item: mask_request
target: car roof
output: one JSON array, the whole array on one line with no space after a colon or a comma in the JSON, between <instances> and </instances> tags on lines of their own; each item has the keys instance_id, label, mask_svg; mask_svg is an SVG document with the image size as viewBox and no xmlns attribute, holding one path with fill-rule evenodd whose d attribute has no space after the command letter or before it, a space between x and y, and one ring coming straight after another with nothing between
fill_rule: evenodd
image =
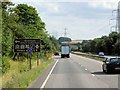
<instances>
[{"instance_id":1,"label":"car roof","mask_svg":"<svg viewBox=\"0 0 120 90\"><path fill-rule=\"evenodd\" d=\"M109 59L116 58L120 58L119 56L106 56L105 58Z\"/></svg>"}]
</instances>

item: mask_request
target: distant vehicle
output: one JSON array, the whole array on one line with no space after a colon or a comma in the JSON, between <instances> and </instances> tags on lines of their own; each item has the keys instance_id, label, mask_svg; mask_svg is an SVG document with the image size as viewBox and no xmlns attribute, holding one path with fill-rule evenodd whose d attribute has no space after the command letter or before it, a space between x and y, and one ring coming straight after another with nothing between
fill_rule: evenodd
<instances>
[{"instance_id":1,"label":"distant vehicle","mask_svg":"<svg viewBox=\"0 0 120 90\"><path fill-rule=\"evenodd\" d=\"M59 56L59 52L57 51L55 51L54 54L55 56Z\"/></svg>"},{"instance_id":2,"label":"distant vehicle","mask_svg":"<svg viewBox=\"0 0 120 90\"><path fill-rule=\"evenodd\" d=\"M68 59L70 56L70 46L68 45L61 45L61 58L67 57Z\"/></svg>"},{"instance_id":3,"label":"distant vehicle","mask_svg":"<svg viewBox=\"0 0 120 90\"><path fill-rule=\"evenodd\" d=\"M120 70L120 57L108 57L110 58L106 58L103 62L103 65L102 66L103 72L108 73L109 73L116 70Z\"/></svg>"},{"instance_id":4,"label":"distant vehicle","mask_svg":"<svg viewBox=\"0 0 120 90\"><path fill-rule=\"evenodd\" d=\"M104 53L103 52L99 52L99 56L104 56Z\"/></svg>"}]
</instances>

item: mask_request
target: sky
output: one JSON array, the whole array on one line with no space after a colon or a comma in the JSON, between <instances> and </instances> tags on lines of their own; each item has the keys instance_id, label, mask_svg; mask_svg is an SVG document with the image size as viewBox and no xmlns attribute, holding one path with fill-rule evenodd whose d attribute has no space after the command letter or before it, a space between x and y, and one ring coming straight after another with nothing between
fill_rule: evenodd
<instances>
[{"instance_id":1,"label":"sky","mask_svg":"<svg viewBox=\"0 0 120 90\"><path fill-rule=\"evenodd\" d=\"M110 19L114 19L116 18L116 14L115 10L112 14L112 11L117 9L118 2L119 0L80 0L10 0L17 5L18 4L27 4L32 6L35 7L38 12L39 15L43 22L45 22L47 31L50 35L54 35L57 39L58 38L65 35L65 27L66 29L66 36L71 38L73 40L87 40L91 39L98 38L104 35L108 35L111 31L115 31L115 28L111 29L112 26L114 26L116 21Z\"/></svg>"}]
</instances>

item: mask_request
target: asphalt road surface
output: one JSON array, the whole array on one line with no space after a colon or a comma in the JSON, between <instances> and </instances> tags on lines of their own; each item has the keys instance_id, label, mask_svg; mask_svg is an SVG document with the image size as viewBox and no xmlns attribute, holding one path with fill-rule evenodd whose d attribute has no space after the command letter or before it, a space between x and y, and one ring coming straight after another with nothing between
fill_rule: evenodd
<instances>
[{"instance_id":1,"label":"asphalt road surface","mask_svg":"<svg viewBox=\"0 0 120 90\"><path fill-rule=\"evenodd\" d=\"M49 77L47 77L47 81L46 79L44 83L43 82L42 88L118 88L118 75L119 75L118 73L106 74L102 72L102 67L101 69L102 63L102 62L96 60L90 59L80 56L71 54L71 57L69 58L60 58L60 56L55 56L56 59L57 57L58 62L56 62L56 64L53 70L49 75ZM38 82L40 82L39 80Z\"/></svg>"}]
</instances>

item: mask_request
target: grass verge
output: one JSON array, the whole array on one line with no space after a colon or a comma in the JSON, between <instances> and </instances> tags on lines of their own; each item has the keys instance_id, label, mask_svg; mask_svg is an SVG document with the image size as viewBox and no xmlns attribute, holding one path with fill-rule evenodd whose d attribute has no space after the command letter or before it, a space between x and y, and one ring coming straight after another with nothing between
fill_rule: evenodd
<instances>
[{"instance_id":1,"label":"grass verge","mask_svg":"<svg viewBox=\"0 0 120 90\"><path fill-rule=\"evenodd\" d=\"M45 61L44 60L40 60L40 65L35 67L35 66L34 64L36 64L35 62L37 61L33 61L33 64L32 66L35 68L32 68L31 70L26 69L29 67L26 66L28 66L28 62L26 60L26 65L25 62L17 62L10 60L9 60L11 65L10 70L2 76L2 87L5 88L24 88L28 87L30 83L38 77L48 66L51 62L54 62L52 61L54 60L50 59ZM27 68L25 69L23 68Z\"/></svg>"},{"instance_id":2,"label":"grass verge","mask_svg":"<svg viewBox=\"0 0 120 90\"><path fill-rule=\"evenodd\" d=\"M104 58L100 57L90 56L81 54L73 53L74 54L82 56L88 58L101 61L104 61Z\"/></svg>"}]
</instances>

